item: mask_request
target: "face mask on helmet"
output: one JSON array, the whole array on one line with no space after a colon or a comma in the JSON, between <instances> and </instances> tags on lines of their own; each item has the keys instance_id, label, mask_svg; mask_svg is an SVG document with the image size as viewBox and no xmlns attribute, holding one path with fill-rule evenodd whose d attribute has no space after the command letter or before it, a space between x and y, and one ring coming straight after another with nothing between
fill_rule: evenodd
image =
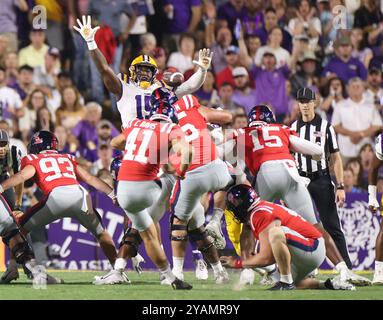
<instances>
[{"instance_id":1,"label":"face mask on helmet","mask_svg":"<svg viewBox=\"0 0 383 320\"><path fill-rule=\"evenodd\" d=\"M145 89L149 87L153 82L155 78L157 71L157 70L154 66L150 66L142 64L141 64L134 66L134 74L133 81L137 83L136 84Z\"/></svg>"}]
</instances>

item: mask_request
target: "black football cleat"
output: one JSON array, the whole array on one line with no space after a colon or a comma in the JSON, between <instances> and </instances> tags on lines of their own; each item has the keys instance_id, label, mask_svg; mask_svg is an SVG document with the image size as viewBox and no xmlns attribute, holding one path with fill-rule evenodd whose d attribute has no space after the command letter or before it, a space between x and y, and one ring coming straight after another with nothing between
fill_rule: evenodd
<instances>
[{"instance_id":1,"label":"black football cleat","mask_svg":"<svg viewBox=\"0 0 383 320\"><path fill-rule=\"evenodd\" d=\"M295 290L296 288L294 284L290 284L279 281L272 287L266 290L274 291L291 290Z\"/></svg>"},{"instance_id":2,"label":"black football cleat","mask_svg":"<svg viewBox=\"0 0 383 320\"><path fill-rule=\"evenodd\" d=\"M171 284L174 290L190 290L194 287L188 283L177 278Z\"/></svg>"}]
</instances>

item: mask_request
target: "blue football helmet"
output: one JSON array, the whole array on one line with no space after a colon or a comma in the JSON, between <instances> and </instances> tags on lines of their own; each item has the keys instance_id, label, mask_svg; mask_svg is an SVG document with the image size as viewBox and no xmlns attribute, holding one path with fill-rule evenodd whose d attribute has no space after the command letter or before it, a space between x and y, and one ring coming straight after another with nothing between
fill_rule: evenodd
<instances>
[{"instance_id":1,"label":"blue football helmet","mask_svg":"<svg viewBox=\"0 0 383 320\"><path fill-rule=\"evenodd\" d=\"M32 136L30 141L28 145L28 153L33 154L38 154L43 151L52 150L58 151L58 139L52 132L43 130L36 133Z\"/></svg>"},{"instance_id":2,"label":"blue football helmet","mask_svg":"<svg viewBox=\"0 0 383 320\"><path fill-rule=\"evenodd\" d=\"M176 112L172 105L178 100L174 93L163 87L162 87L153 91L151 98L151 111L150 109L149 119L155 121L164 121L169 122L178 123L178 120Z\"/></svg>"},{"instance_id":3,"label":"blue football helmet","mask_svg":"<svg viewBox=\"0 0 383 320\"><path fill-rule=\"evenodd\" d=\"M112 162L110 166L110 172L115 182L117 179L118 175L122 162L123 157L124 156L120 155L116 157L112 160Z\"/></svg>"},{"instance_id":4,"label":"blue football helmet","mask_svg":"<svg viewBox=\"0 0 383 320\"><path fill-rule=\"evenodd\" d=\"M267 123L275 123L276 119L274 114L271 109L267 104L259 104L261 105L257 105L252 108L248 115L248 119L249 127L252 126Z\"/></svg>"},{"instance_id":5,"label":"blue football helmet","mask_svg":"<svg viewBox=\"0 0 383 320\"><path fill-rule=\"evenodd\" d=\"M227 191L226 201L227 209L233 213L234 217L238 220L243 223L247 221L249 214L256 204L260 199L254 189L250 186L244 184L240 184L232 187Z\"/></svg>"}]
</instances>

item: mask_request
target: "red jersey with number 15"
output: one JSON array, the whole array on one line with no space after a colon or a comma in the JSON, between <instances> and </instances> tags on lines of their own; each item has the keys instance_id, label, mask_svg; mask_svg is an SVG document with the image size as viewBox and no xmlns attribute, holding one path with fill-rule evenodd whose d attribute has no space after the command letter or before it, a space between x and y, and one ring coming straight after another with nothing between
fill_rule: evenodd
<instances>
[{"instance_id":1,"label":"red jersey with number 15","mask_svg":"<svg viewBox=\"0 0 383 320\"><path fill-rule=\"evenodd\" d=\"M192 163L189 167L188 171L192 170L209 163L217 159L217 149L211 138L209 130L208 131L206 121L202 114L198 110L200 105L196 97L192 95L185 95L175 103L173 105L177 113L179 125L186 136L185 138L193 147L194 153Z\"/></svg>"},{"instance_id":2,"label":"red jersey with number 15","mask_svg":"<svg viewBox=\"0 0 383 320\"><path fill-rule=\"evenodd\" d=\"M173 123L167 123L148 120L133 119L128 124L123 133L126 139L124 155L118 176L118 180L135 181L139 181L156 180L159 169L161 164L168 163L169 154L168 150L169 142L174 139L183 139L184 135L179 126Z\"/></svg>"},{"instance_id":3,"label":"red jersey with number 15","mask_svg":"<svg viewBox=\"0 0 383 320\"><path fill-rule=\"evenodd\" d=\"M284 125L278 124L266 124L264 125L256 126L235 130L232 137L237 140L238 157L245 159L246 165L254 176L256 176L262 164L267 161L276 160L290 160L295 161L290 152L290 136L293 135L297 136L296 132Z\"/></svg>"},{"instance_id":4,"label":"red jersey with number 15","mask_svg":"<svg viewBox=\"0 0 383 320\"><path fill-rule=\"evenodd\" d=\"M45 196L49 194L54 188L61 186L74 185L78 185L79 183L77 179L76 172L77 163L75 157L69 154L62 154L52 151L46 151L48 152L37 154L31 154L24 156L21 162L21 170L28 165L32 165L36 171L35 175L33 178L38 187L41 189Z\"/></svg>"}]
</instances>

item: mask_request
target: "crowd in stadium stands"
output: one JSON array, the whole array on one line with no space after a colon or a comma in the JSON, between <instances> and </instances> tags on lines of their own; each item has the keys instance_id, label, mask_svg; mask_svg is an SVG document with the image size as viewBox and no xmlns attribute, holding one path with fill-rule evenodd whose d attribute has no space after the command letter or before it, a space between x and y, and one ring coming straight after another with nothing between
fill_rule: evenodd
<instances>
[{"instance_id":1,"label":"crowd in stadium stands","mask_svg":"<svg viewBox=\"0 0 383 320\"><path fill-rule=\"evenodd\" d=\"M340 150L346 168L345 181L347 191L360 192L367 188L367 174L373 155L372 143L375 135L382 127L383 16L380 1L372 0L347 1L341 0L159 0L147 1L113 0L3 0L0 15L0 117L8 123L12 137L26 144L33 133L41 129L50 129L59 136L61 150L81 157L80 163L96 175L108 169L114 155L109 142L118 132L120 125L113 95L107 92L95 66L90 58L86 44L72 28L77 18L84 14L92 15L93 22L101 27L96 36L98 46L116 73L128 73L131 60L141 52L155 58L159 69L158 80L167 67L174 67L184 74L186 79L194 73L195 67L192 62L201 47L209 47L214 53L212 69L208 72L205 83L195 94L204 105L226 109L236 114L233 127L247 126L245 115L256 103L268 102L272 105L278 121L290 125L298 116L295 94L300 87L308 86L317 93L317 114L330 120L338 134ZM46 6L46 28L41 28L40 12L36 6ZM379 179L378 191L383 192L383 179Z\"/></svg>"}]
</instances>

